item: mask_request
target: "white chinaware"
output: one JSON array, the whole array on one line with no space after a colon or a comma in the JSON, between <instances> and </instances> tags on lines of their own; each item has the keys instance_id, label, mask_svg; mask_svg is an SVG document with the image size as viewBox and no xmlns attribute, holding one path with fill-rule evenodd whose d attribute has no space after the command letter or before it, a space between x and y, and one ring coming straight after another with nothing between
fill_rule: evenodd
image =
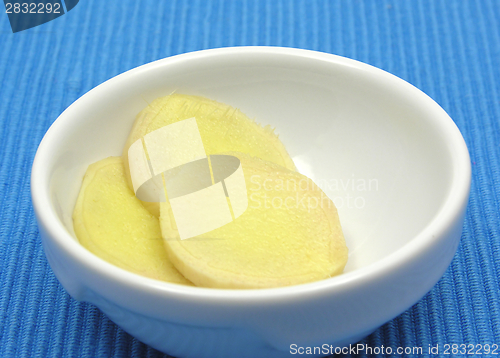
<instances>
[{"instance_id":1,"label":"white chinaware","mask_svg":"<svg viewBox=\"0 0 500 358\"><path fill-rule=\"evenodd\" d=\"M328 54L298 49L265 47L241 47L216 49L183 54L144 65L112 78L81 97L60 115L43 138L33 164L31 182L32 199L46 256L59 281L74 299L93 303L127 332L153 347L176 357L284 357L297 355L310 346L317 355L334 352L334 348L355 343L420 300L437 282L450 264L459 243L470 186L470 161L465 143L455 124L440 106L418 89L389 73L356 61ZM253 290L229 290L179 286L138 276L107 263L83 248L75 238L71 217L83 175L88 165L105 157L120 155L136 114L153 99L174 92L205 96L238 108L257 122L274 126L300 171L313 179L337 205L349 252L349 260L344 274L322 281L288 287Z\"/></svg>"}]
</instances>

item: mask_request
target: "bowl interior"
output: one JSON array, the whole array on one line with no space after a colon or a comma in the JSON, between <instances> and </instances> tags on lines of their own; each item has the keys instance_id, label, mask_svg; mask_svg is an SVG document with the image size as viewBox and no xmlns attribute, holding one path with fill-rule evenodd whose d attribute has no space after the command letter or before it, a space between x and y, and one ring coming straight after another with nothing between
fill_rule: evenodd
<instances>
[{"instance_id":1,"label":"bowl interior","mask_svg":"<svg viewBox=\"0 0 500 358\"><path fill-rule=\"evenodd\" d=\"M208 51L174 57L146 65L116 77L89 92L66 110L49 132L50 141L45 148L53 153L46 164L50 179L51 203L70 234L74 236L71 217L83 175L88 165L105 157L120 155L136 114L153 99L174 92L201 95L237 107L259 123L273 125L301 172L312 178L337 205L346 240L350 251L346 273L381 260L405 245L427 226L443 204L453 180L453 150L446 138L446 129L435 116L445 114L432 100L405 82L372 67L339 57L302 51L277 50L228 49L224 51Z\"/></svg>"}]
</instances>

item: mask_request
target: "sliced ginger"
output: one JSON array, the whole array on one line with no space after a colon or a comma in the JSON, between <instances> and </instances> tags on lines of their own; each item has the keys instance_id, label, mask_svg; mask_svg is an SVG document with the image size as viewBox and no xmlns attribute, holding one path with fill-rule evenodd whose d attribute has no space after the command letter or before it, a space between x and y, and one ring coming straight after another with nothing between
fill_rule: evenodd
<instances>
[{"instance_id":1,"label":"sliced ginger","mask_svg":"<svg viewBox=\"0 0 500 358\"><path fill-rule=\"evenodd\" d=\"M124 269L149 277L176 283L218 288L259 288L284 286L320 280L341 273L347 261L347 251L335 206L311 180L295 171L295 167L283 144L269 127L262 127L234 108L202 97L173 94L155 100L138 115L120 158L111 157L90 165L85 176L73 215L75 232L81 244L101 258ZM246 183L248 207L242 214L231 222L211 231L180 241L172 209L168 201L161 204L142 202L133 193L128 163L128 150L133 143L147 134L170 124L195 117L206 155L223 154L239 157Z\"/></svg>"},{"instance_id":2,"label":"sliced ginger","mask_svg":"<svg viewBox=\"0 0 500 358\"><path fill-rule=\"evenodd\" d=\"M191 285L175 268L169 260L163 245L160 228L158 220L145 209L128 186L125 171L121 157L110 157L90 165L85 175L73 215L74 229L81 244L94 254L111 263L126 270L152 278L180 284Z\"/></svg>"},{"instance_id":3,"label":"sliced ginger","mask_svg":"<svg viewBox=\"0 0 500 358\"><path fill-rule=\"evenodd\" d=\"M247 187L248 207L242 215L230 223L204 234L184 240L179 239L174 217L168 202L161 203L160 225L170 259L178 270L197 286L220 288L258 288L284 286L314 281L330 277L342 272L347 260L347 250L340 225L336 208L331 200L308 178L294 171L246 154L233 152L226 154L235 156L240 159Z\"/></svg>"},{"instance_id":4,"label":"sliced ginger","mask_svg":"<svg viewBox=\"0 0 500 358\"><path fill-rule=\"evenodd\" d=\"M295 171L295 166L284 146L270 126L262 127L250 119L239 110L227 105L202 97L175 93L168 96L155 99L141 112L137 116L123 151L123 157L129 185L132 188L128 163L128 150L133 143L147 134L164 126L186 119L195 117L203 142L204 148L207 155L233 151L246 153L280 165ZM144 206L155 216L159 216L159 208L157 203L149 203L143 202Z\"/></svg>"}]
</instances>

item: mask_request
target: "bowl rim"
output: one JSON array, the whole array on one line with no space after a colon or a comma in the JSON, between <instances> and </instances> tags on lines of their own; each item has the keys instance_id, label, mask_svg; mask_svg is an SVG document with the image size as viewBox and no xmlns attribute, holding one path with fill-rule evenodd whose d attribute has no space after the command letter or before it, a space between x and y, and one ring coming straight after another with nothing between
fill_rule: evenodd
<instances>
[{"instance_id":1,"label":"bowl rim","mask_svg":"<svg viewBox=\"0 0 500 358\"><path fill-rule=\"evenodd\" d=\"M111 280L117 281L132 288L152 293L179 295L185 297L206 299L229 302L272 300L278 300L334 290L340 292L348 289L354 285L369 283L401 268L408 262L424 253L442 236L455 220L461 218L469 196L471 176L470 158L464 139L455 123L438 104L422 91L400 78L374 66L341 56L310 50L285 47L253 46L240 46L209 49L185 53L150 62L122 73L98 85L79 98L60 114L47 131L40 143L33 162L31 177L31 196L38 223L43 227L53 241L76 261ZM50 158L50 154L57 145L57 139L71 123L70 113L81 102L95 95L108 86L131 76L139 76L146 71L151 71L183 61L200 60L212 57L234 55L236 54L281 55L326 62L338 66L348 66L380 76L393 85L400 86L403 90L412 92L416 99L435 113L436 124L447 143L452 155L452 182L447 195L437 213L424 229L403 246L382 259L361 268L324 280L285 287L253 289L222 289L184 286L148 278L125 270L115 266L94 255L78 243L69 233L52 207L48 189L50 181L47 166L43 165Z\"/></svg>"}]
</instances>

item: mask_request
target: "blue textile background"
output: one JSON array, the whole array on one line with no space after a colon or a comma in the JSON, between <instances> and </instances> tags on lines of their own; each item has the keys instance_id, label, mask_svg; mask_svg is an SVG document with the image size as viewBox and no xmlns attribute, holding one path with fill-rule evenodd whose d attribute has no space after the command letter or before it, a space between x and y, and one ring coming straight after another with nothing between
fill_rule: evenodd
<instances>
[{"instance_id":1,"label":"blue textile background","mask_svg":"<svg viewBox=\"0 0 500 358\"><path fill-rule=\"evenodd\" d=\"M369 63L401 77L427 93L447 111L462 131L470 151L473 171L471 195L460 246L450 267L442 279L421 301L362 341L370 346L421 347L449 344L500 344L500 204L500 2L496 0L421 0L328 1L318 0L208 0L116 1L82 0L72 11L43 25L13 35L6 14L0 15L0 357L159 357L164 355L126 334L92 305L75 301L64 291L49 267L42 249L30 199L30 170L36 149L45 132L61 112L82 94L111 77L139 65L168 56L195 50L224 46L259 45L289 46L333 53Z\"/></svg>"}]
</instances>

